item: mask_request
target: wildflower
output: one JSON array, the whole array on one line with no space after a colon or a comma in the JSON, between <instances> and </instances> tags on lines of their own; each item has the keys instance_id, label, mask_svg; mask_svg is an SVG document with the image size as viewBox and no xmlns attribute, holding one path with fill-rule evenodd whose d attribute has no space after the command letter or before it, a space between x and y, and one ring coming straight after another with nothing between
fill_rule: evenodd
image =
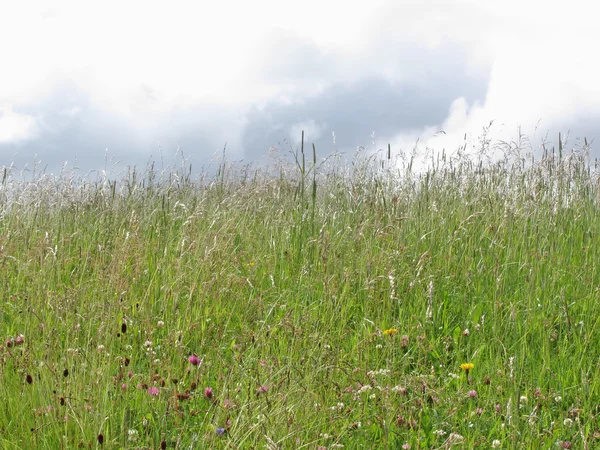
<instances>
[{"instance_id":1,"label":"wildflower","mask_svg":"<svg viewBox=\"0 0 600 450\"><path fill-rule=\"evenodd\" d=\"M466 337L470 335L470 331L468 328L462 331L462 335Z\"/></svg>"},{"instance_id":2,"label":"wildflower","mask_svg":"<svg viewBox=\"0 0 600 450\"><path fill-rule=\"evenodd\" d=\"M469 371L474 368L474 364L472 363L464 363L460 365L461 369L463 369L465 372L468 384L470 382L469 375Z\"/></svg>"},{"instance_id":3,"label":"wildflower","mask_svg":"<svg viewBox=\"0 0 600 450\"><path fill-rule=\"evenodd\" d=\"M189 356L188 360L192 365L197 366L202 362L200 358L194 354L190 355L192 356Z\"/></svg>"},{"instance_id":4,"label":"wildflower","mask_svg":"<svg viewBox=\"0 0 600 450\"><path fill-rule=\"evenodd\" d=\"M98 345L97 350L100 353L104 351L105 347L104 345Z\"/></svg>"},{"instance_id":5,"label":"wildflower","mask_svg":"<svg viewBox=\"0 0 600 450\"><path fill-rule=\"evenodd\" d=\"M164 327L164 321L161 320L157 322L157 328L161 328Z\"/></svg>"},{"instance_id":6,"label":"wildflower","mask_svg":"<svg viewBox=\"0 0 600 450\"><path fill-rule=\"evenodd\" d=\"M569 449L572 448L572 445L570 441L563 441L561 445L561 448L565 449Z\"/></svg>"},{"instance_id":7,"label":"wildflower","mask_svg":"<svg viewBox=\"0 0 600 450\"><path fill-rule=\"evenodd\" d=\"M101 433L97 435L97 440L100 445L102 445L104 441L104 437Z\"/></svg>"},{"instance_id":8,"label":"wildflower","mask_svg":"<svg viewBox=\"0 0 600 450\"><path fill-rule=\"evenodd\" d=\"M497 440L493 440L492 444L492 448L500 448L501 444L501 441L496 439Z\"/></svg>"},{"instance_id":9,"label":"wildflower","mask_svg":"<svg viewBox=\"0 0 600 450\"><path fill-rule=\"evenodd\" d=\"M265 385L261 385L256 391L256 394L259 395L265 393L269 390L269 387Z\"/></svg>"},{"instance_id":10,"label":"wildflower","mask_svg":"<svg viewBox=\"0 0 600 450\"><path fill-rule=\"evenodd\" d=\"M213 396L213 391L211 387L206 387L204 391L204 397L208 399L211 399Z\"/></svg>"},{"instance_id":11,"label":"wildflower","mask_svg":"<svg viewBox=\"0 0 600 450\"><path fill-rule=\"evenodd\" d=\"M159 389L156 387L151 387L147 389L147 393L152 396L158 396L159 394Z\"/></svg>"},{"instance_id":12,"label":"wildflower","mask_svg":"<svg viewBox=\"0 0 600 450\"><path fill-rule=\"evenodd\" d=\"M400 385L396 385L390 390L393 392L395 392L401 395L406 396L408 395L408 390L404 387Z\"/></svg>"},{"instance_id":13,"label":"wildflower","mask_svg":"<svg viewBox=\"0 0 600 450\"><path fill-rule=\"evenodd\" d=\"M406 443L404 445L403 443L402 449L405 450L410 450L411 448L410 444Z\"/></svg>"},{"instance_id":14,"label":"wildflower","mask_svg":"<svg viewBox=\"0 0 600 450\"><path fill-rule=\"evenodd\" d=\"M383 331L383 334L387 336L392 336L398 333L398 329L394 328L390 328Z\"/></svg>"},{"instance_id":15,"label":"wildflower","mask_svg":"<svg viewBox=\"0 0 600 450\"><path fill-rule=\"evenodd\" d=\"M216 429L216 434L219 435L223 435L225 432L225 428L224 428L221 427Z\"/></svg>"},{"instance_id":16,"label":"wildflower","mask_svg":"<svg viewBox=\"0 0 600 450\"><path fill-rule=\"evenodd\" d=\"M483 413L483 409L481 408L477 408L475 412L476 415L481 416Z\"/></svg>"},{"instance_id":17,"label":"wildflower","mask_svg":"<svg viewBox=\"0 0 600 450\"><path fill-rule=\"evenodd\" d=\"M371 390L372 388L372 386L370 385L363 385L357 392L358 394L362 394L363 393Z\"/></svg>"},{"instance_id":18,"label":"wildflower","mask_svg":"<svg viewBox=\"0 0 600 450\"><path fill-rule=\"evenodd\" d=\"M20 334L16 339L15 341L15 345L22 345L24 342L24 335Z\"/></svg>"},{"instance_id":19,"label":"wildflower","mask_svg":"<svg viewBox=\"0 0 600 450\"><path fill-rule=\"evenodd\" d=\"M569 418L565 418L567 419L564 419L563 424L567 427L571 427L573 423L573 420Z\"/></svg>"},{"instance_id":20,"label":"wildflower","mask_svg":"<svg viewBox=\"0 0 600 450\"><path fill-rule=\"evenodd\" d=\"M123 383L121 386L121 388L123 391L127 390L127 385Z\"/></svg>"},{"instance_id":21,"label":"wildflower","mask_svg":"<svg viewBox=\"0 0 600 450\"><path fill-rule=\"evenodd\" d=\"M402 338L401 342L401 346L402 348L406 348L408 345L409 340L409 336L407 335L403 335Z\"/></svg>"},{"instance_id":22,"label":"wildflower","mask_svg":"<svg viewBox=\"0 0 600 450\"><path fill-rule=\"evenodd\" d=\"M468 398L478 398L478 394L476 390L470 390L467 395Z\"/></svg>"},{"instance_id":23,"label":"wildflower","mask_svg":"<svg viewBox=\"0 0 600 450\"><path fill-rule=\"evenodd\" d=\"M461 435L457 433L451 433L448 439L450 443L457 443L462 442L464 441L464 437Z\"/></svg>"}]
</instances>

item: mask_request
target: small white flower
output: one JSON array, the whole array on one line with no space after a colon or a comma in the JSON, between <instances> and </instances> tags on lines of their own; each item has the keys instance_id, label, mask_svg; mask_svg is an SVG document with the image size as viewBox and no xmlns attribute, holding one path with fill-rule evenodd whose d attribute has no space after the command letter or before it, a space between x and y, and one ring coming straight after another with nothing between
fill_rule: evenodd
<instances>
[{"instance_id":1,"label":"small white flower","mask_svg":"<svg viewBox=\"0 0 600 450\"><path fill-rule=\"evenodd\" d=\"M157 322L157 327L160 328L164 327L164 321L161 320Z\"/></svg>"},{"instance_id":2,"label":"small white flower","mask_svg":"<svg viewBox=\"0 0 600 450\"><path fill-rule=\"evenodd\" d=\"M556 396L554 399L557 403L561 402L562 398L561 396Z\"/></svg>"},{"instance_id":3,"label":"small white flower","mask_svg":"<svg viewBox=\"0 0 600 450\"><path fill-rule=\"evenodd\" d=\"M357 392L358 394L362 394L363 393L371 390L373 388L369 385L363 385Z\"/></svg>"},{"instance_id":4,"label":"small white flower","mask_svg":"<svg viewBox=\"0 0 600 450\"><path fill-rule=\"evenodd\" d=\"M104 351L105 347L104 345L98 345L97 350L100 353Z\"/></svg>"},{"instance_id":5,"label":"small white flower","mask_svg":"<svg viewBox=\"0 0 600 450\"><path fill-rule=\"evenodd\" d=\"M147 347L151 347L152 345L152 341L148 340L146 342L145 340L144 346Z\"/></svg>"},{"instance_id":6,"label":"small white flower","mask_svg":"<svg viewBox=\"0 0 600 450\"><path fill-rule=\"evenodd\" d=\"M451 443L455 443L462 442L464 439L465 438L461 435L457 433L451 433L448 438Z\"/></svg>"},{"instance_id":7,"label":"small white flower","mask_svg":"<svg viewBox=\"0 0 600 450\"><path fill-rule=\"evenodd\" d=\"M497 440L493 440L492 444L492 448L500 448L501 444L501 441L496 439Z\"/></svg>"},{"instance_id":8,"label":"small white flower","mask_svg":"<svg viewBox=\"0 0 600 450\"><path fill-rule=\"evenodd\" d=\"M569 418L565 418L567 419L564 419L563 424L567 427L571 427L573 423L573 420Z\"/></svg>"},{"instance_id":9,"label":"small white flower","mask_svg":"<svg viewBox=\"0 0 600 450\"><path fill-rule=\"evenodd\" d=\"M331 407L330 409L334 411L337 410L343 410L345 406L344 403L340 402L336 405Z\"/></svg>"}]
</instances>

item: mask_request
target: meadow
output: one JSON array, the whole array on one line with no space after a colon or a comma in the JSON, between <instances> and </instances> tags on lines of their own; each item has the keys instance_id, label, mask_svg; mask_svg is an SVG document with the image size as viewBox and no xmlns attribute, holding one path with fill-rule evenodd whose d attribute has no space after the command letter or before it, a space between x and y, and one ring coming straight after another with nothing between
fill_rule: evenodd
<instances>
[{"instance_id":1,"label":"meadow","mask_svg":"<svg viewBox=\"0 0 600 450\"><path fill-rule=\"evenodd\" d=\"M308 145L292 153L274 152L266 165L255 167L220 160L216 173L195 175L184 165L160 171L154 165L112 176L79 177L68 170L56 176L34 171L20 175L11 167L0 169L0 447L7 449L337 449L411 449L488 448L513 449L600 448L599 292L600 282L600 180L587 145L567 151L559 137L558 145L526 152L518 142L493 144L483 139L479 154L431 153L427 170L415 170L412 157L389 150L358 152L348 163L334 155L319 162Z\"/></svg>"}]
</instances>

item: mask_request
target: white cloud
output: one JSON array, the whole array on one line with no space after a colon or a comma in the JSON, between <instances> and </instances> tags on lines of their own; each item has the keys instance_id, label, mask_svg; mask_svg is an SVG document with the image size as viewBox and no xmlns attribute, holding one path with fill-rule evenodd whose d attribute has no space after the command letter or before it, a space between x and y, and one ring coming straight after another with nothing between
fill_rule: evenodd
<instances>
[{"instance_id":1,"label":"white cloud","mask_svg":"<svg viewBox=\"0 0 600 450\"><path fill-rule=\"evenodd\" d=\"M302 137L302 131L304 131L305 147L306 145L308 149L309 142L313 142L319 139L323 134L326 130L326 125L315 122L315 120L310 120L303 122L294 124L289 130L290 138L295 144L300 144Z\"/></svg>"},{"instance_id":2,"label":"white cloud","mask_svg":"<svg viewBox=\"0 0 600 450\"><path fill-rule=\"evenodd\" d=\"M600 115L599 66L593 56L600 33L589 0L571 0L568 5L534 0L450 0L380 0L351 4L345 1L306 0L295 4L271 0L210 2L133 0L125 2L113 0L93 4L74 0L56 0L50 9L44 0L11 3L9 14L0 14L0 42L15 42L2 48L3 69L0 73L0 104L12 105L16 111L27 111L27 115L9 112L3 118L2 142L39 136L40 130L65 130L89 119L90 111L123 124L139 140L145 135L149 141L175 142L190 129L227 136L230 142L240 137L251 105L264 105L276 99L285 99L292 106L325 93L333 85L348 85L381 76L395 86L416 86L433 98L440 89L453 92L454 86L432 86L439 80L490 78L486 96L476 103L466 99L470 93L459 93L449 109L446 121L432 120L421 127L383 137L394 143L406 143L420 136L423 143L452 148L468 134L478 135L491 119L504 124L505 133L514 134L518 124L531 132L541 118L541 127L574 122L585 116ZM304 116L290 119L282 130L295 136L299 126L318 138L331 132L323 123L333 124L333 119ZM88 104L80 106L78 98L38 113L41 104L66 82L74 84ZM235 111L221 123L213 117L215 106ZM427 136L441 129L447 133L431 139ZM446 78L436 75L449 71L456 75ZM357 99L357 104L372 102L371 98ZM420 109L413 103L397 107ZM346 110L338 110L340 116L352 114ZM344 129L334 130L341 140ZM443 99L445 109L452 100ZM398 122L398 131L407 127ZM50 120L55 114L63 119Z\"/></svg>"},{"instance_id":3,"label":"white cloud","mask_svg":"<svg viewBox=\"0 0 600 450\"><path fill-rule=\"evenodd\" d=\"M419 137L422 147L453 150L464 144L465 132L476 145L476 138L491 121L496 121L489 132L492 139L508 141L516 137L519 129L527 135L538 139L532 145L540 144L547 131L554 133L565 132L564 126L582 123L592 117L600 117L600 63L594 58L596 43L600 41L600 30L594 22L590 3L576 0L567 5L535 1L525 2L512 0L500 3L487 0L476 2L480 17L457 18L457 28L471 30L465 37L480 41L472 47L474 54L483 49L490 66L490 78L484 102L470 105L458 98L451 106L447 119L437 127L427 127L398 134L388 138L397 145L408 149ZM447 134L435 134L436 129L443 129ZM479 33L473 33L473 27L482 28ZM477 24L470 26L465 20Z\"/></svg>"},{"instance_id":4,"label":"white cloud","mask_svg":"<svg viewBox=\"0 0 600 450\"><path fill-rule=\"evenodd\" d=\"M10 106L0 106L0 143L18 142L32 139L36 136L38 129L36 119L30 115L13 112L12 107Z\"/></svg>"}]
</instances>

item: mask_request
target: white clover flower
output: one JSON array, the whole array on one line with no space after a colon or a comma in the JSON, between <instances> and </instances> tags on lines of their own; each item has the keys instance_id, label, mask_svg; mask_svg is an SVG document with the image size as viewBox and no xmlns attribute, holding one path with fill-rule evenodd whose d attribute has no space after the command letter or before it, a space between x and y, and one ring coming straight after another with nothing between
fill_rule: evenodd
<instances>
[{"instance_id":1,"label":"white clover flower","mask_svg":"<svg viewBox=\"0 0 600 450\"><path fill-rule=\"evenodd\" d=\"M500 448L501 444L501 441L496 439L497 440L493 440L492 444L492 448Z\"/></svg>"}]
</instances>

